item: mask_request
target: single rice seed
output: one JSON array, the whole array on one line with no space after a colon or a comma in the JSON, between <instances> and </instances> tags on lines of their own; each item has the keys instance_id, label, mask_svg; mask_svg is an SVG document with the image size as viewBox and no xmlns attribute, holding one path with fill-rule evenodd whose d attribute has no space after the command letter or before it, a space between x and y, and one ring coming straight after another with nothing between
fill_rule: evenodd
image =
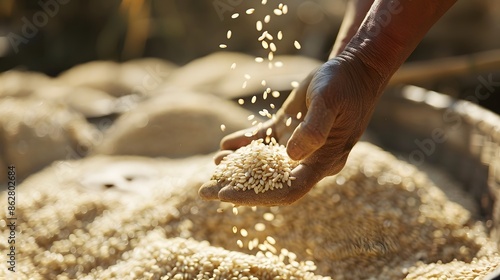
<instances>
[{"instance_id":1,"label":"single rice seed","mask_svg":"<svg viewBox=\"0 0 500 280\"><path fill-rule=\"evenodd\" d=\"M273 51L269 52L268 56L268 60L271 61L272 61L274 57L274 53L272 52Z\"/></svg>"},{"instance_id":2,"label":"single rice seed","mask_svg":"<svg viewBox=\"0 0 500 280\"><path fill-rule=\"evenodd\" d=\"M269 48L269 44L265 41L262 41L261 44L264 49L268 49Z\"/></svg>"},{"instance_id":3,"label":"single rice seed","mask_svg":"<svg viewBox=\"0 0 500 280\"><path fill-rule=\"evenodd\" d=\"M230 17L233 19L235 19L239 17L239 13L235 13Z\"/></svg>"},{"instance_id":4,"label":"single rice seed","mask_svg":"<svg viewBox=\"0 0 500 280\"><path fill-rule=\"evenodd\" d=\"M246 75L245 73L244 78L248 80L251 79L251 75L247 74Z\"/></svg>"},{"instance_id":5,"label":"single rice seed","mask_svg":"<svg viewBox=\"0 0 500 280\"><path fill-rule=\"evenodd\" d=\"M240 233L242 237L247 237L248 235L248 233L246 229L240 229Z\"/></svg>"},{"instance_id":6,"label":"single rice seed","mask_svg":"<svg viewBox=\"0 0 500 280\"><path fill-rule=\"evenodd\" d=\"M228 48L227 47L227 45L225 44L221 44L218 46L222 49Z\"/></svg>"},{"instance_id":7,"label":"single rice seed","mask_svg":"<svg viewBox=\"0 0 500 280\"><path fill-rule=\"evenodd\" d=\"M245 87L246 89L247 83L247 81L244 81L242 85L243 90Z\"/></svg>"},{"instance_id":8,"label":"single rice seed","mask_svg":"<svg viewBox=\"0 0 500 280\"><path fill-rule=\"evenodd\" d=\"M255 224L254 228L256 229L254 230L261 232L265 230L266 228L265 224L261 223L256 223L258 224Z\"/></svg>"},{"instance_id":9,"label":"single rice seed","mask_svg":"<svg viewBox=\"0 0 500 280\"><path fill-rule=\"evenodd\" d=\"M257 21L256 23L256 27L257 31L262 31L263 26L261 21Z\"/></svg>"},{"instance_id":10,"label":"single rice seed","mask_svg":"<svg viewBox=\"0 0 500 280\"><path fill-rule=\"evenodd\" d=\"M224 132L226 128L227 127L223 124L221 124L220 127L221 131L223 131Z\"/></svg>"},{"instance_id":11,"label":"single rice seed","mask_svg":"<svg viewBox=\"0 0 500 280\"><path fill-rule=\"evenodd\" d=\"M302 112L298 112L296 116L297 119L300 120L302 116Z\"/></svg>"},{"instance_id":12,"label":"single rice seed","mask_svg":"<svg viewBox=\"0 0 500 280\"><path fill-rule=\"evenodd\" d=\"M283 14L283 12L279 9L274 9L273 11L275 15L279 16Z\"/></svg>"},{"instance_id":13,"label":"single rice seed","mask_svg":"<svg viewBox=\"0 0 500 280\"><path fill-rule=\"evenodd\" d=\"M231 69L235 69L236 67L236 63L232 63L230 67Z\"/></svg>"},{"instance_id":14,"label":"single rice seed","mask_svg":"<svg viewBox=\"0 0 500 280\"><path fill-rule=\"evenodd\" d=\"M288 12L288 6L287 5L283 5L282 10L283 14L287 14Z\"/></svg>"},{"instance_id":15,"label":"single rice seed","mask_svg":"<svg viewBox=\"0 0 500 280\"><path fill-rule=\"evenodd\" d=\"M255 60L256 62L260 63L264 61L265 60L261 57L256 57Z\"/></svg>"},{"instance_id":16,"label":"single rice seed","mask_svg":"<svg viewBox=\"0 0 500 280\"><path fill-rule=\"evenodd\" d=\"M262 0L261 3L262 5L266 5L267 4L267 0Z\"/></svg>"},{"instance_id":17,"label":"single rice seed","mask_svg":"<svg viewBox=\"0 0 500 280\"><path fill-rule=\"evenodd\" d=\"M278 40L282 40L283 39L283 35L282 31L279 31L277 34L277 36Z\"/></svg>"},{"instance_id":18,"label":"single rice seed","mask_svg":"<svg viewBox=\"0 0 500 280\"><path fill-rule=\"evenodd\" d=\"M232 35L232 31L230 30L228 30L226 35L227 39L230 39Z\"/></svg>"},{"instance_id":19,"label":"single rice seed","mask_svg":"<svg viewBox=\"0 0 500 280\"><path fill-rule=\"evenodd\" d=\"M239 105L243 105L244 103L244 99L240 98L239 100L238 98L238 103Z\"/></svg>"},{"instance_id":20,"label":"single rice seed","mask_svg":"<svg viewBox=\"0 0 500 280\"><path fill-rule=\"evenodd\" d=\"M257 98L256 96L253 96L251 100L251 103L254 104L256 102Z\"/></svg>"},{"instance_id":21,"label":"single rice seed","mask_svg":"<svg viewBox=\"0 0 500 280\"><path fill-rule=\"evenodd\" d=\"M299 42L295 40L294 43L294 47L299 50L300 48L301 50L301 46Z\"/></svg>"},{"instance_id":22,"label":"single rice seed","mask_svg":"<svg viewBox=\"0 0 500 280\"><path fill-rule=\"evenodd\" d=\"M283 67L283 62L279 61L276 61L274 64L274 66L278 68Z\"/></svg>"},{"instance_id":23,"label":"single rice seed","mask_svg":"<svg viewBox=\"0 0 500 280\"><path fill-rule=\"evenodd\" d=\"M275 109L275 105L272 103L270 103L270 107L271 109Z\"/></svg>"},{"instance_id":24,"label":"single rice seed","mask_svg":"<svg viewBox=\"0 0 500 280\"><path fill-rule=\"evenodd\" d=\"M268 128L266 131L266 135L269 136L272 134L272 128Z\"/></svg>"},{"instance_id":25,"label":"single rice seed","mask_svg":"<svg viewBox=\"0 0 500 280\"><path fill-rule=\"evenodd\" d=\"M286 121L286 125L287 127L291 125L292 119L290 116Z\"/></svg>"},{"instance_id":26,"label":"single rice seed","mask_svg":"<svg viewBox=\"0 0 500 280\"><path fill-rule=\"evenodd\" d=\"M262 86L266 86L267 83L266 80L262 80L261 83Z\"/></svg>"},{"instance_id":27,"label":"single rice seed","mask_svg":"<svg viewBox=\"0 0 500 280\"><path fill-rule=\"evenodd\" d=\"M237 227L235 226L232 227L232 231L235 235L237 232Z\"/></svg>"},{"instance_id":28,"label":"single rice seed","mask_svg":"<svg viewBox=\"0 0 500 280\"><path fill-rule=\"evenodd\" d=\"M249 120L255 119L253 118L256 117L252 114L253 115L250 115L246 118Z\"/></svg>"},{"instance_id":29,"label":"single rice seed","mask_svg":"<svg viewBox=\"0 0 500 280\"><path fill-rule=\"evenodd\" d=\"M280 92L278 91L274 91L273 90L272 95L274 98L278 98L280 96Z\"/></svg>"},{"instance_id":30,"label":"single rice seed","mask_svg":"<svg viewBox=\"0 0 500 280\"><path fill-rule=\"evenodd\" d=\"M300 85L299 82L295 81L292 81L291 84L292 87L295 88L296 88Z\"/></svg>"},{"instance_id":31,"label":"single rice seed","mask_svg":"<svg viewBox=\"0 0 500 280\"><path fill-rule=\"evenodd\" d=\"M269 45L270 49L272 52L276 52L277 49L275 44L271 42Z\"/></svg>"},{"instance_id":32,"label":"single rice seed","mask_svg":"<svg viewBox=\"0 0 500 280\"><path fill-rule=\"evenodd\" d=\"M264 22L266 23L269 23L271 19L270 15L266 15L264 18Z\"/></svg>"},{"instance_id":33,"label":"single rice seed","mask_svg":"<svg viewBox=\"0 0 500 280\"><path fill-rule=\"evenodd\" d=\"M255 9L254 8L250 8L246 10L246 14L250 14L249 15L254 13Z\"/></svg>"}]
</instances>

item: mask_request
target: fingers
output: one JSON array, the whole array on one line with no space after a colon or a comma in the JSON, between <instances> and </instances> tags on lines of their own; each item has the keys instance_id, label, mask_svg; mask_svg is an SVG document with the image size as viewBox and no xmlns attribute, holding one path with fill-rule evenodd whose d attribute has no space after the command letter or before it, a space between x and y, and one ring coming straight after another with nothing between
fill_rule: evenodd
<instances>
[{"instance_id":1,"label":"fingers","mask_svg":"<svg viewBox=\"0 0 500 280\"><path fill-rule=\"evenodd\" d=\"M219 199L218 194L223 187L223 185L222 185L215 180L210 180L202 185L199 190L198 193L201 198L205 200L217 200Z\"/></svg>"},{"instance_id":2,"label":"fingers","mask_svg":"<svg viewBox=\"0 0 500 280\"><path fill-rule=\"evenodd\" d=\"M325 144L331 129L336 118L336 114L333 113L332 108L328 108L323 98L320 96L312 99L304 120L295 130L292 135L287 144L287 152L290 157L295 160L300 160L305 158L310 155L319 148Z\"/></svg>"},{"instance_id":3,"label":"fingers","mask_svg":"<svg viewBox=\"0 0 500 280\"><path fill-rule=\"evenodd\" d=\"M221 161L222 161L224 157L232 153L234 151L228 150L223 150L216 153L213 158L216 165L219 165Z\"/></svg>"},{"instance_id":4,"label":"fingers","mask_svg":"<svg viewBox=\"0 0 500 280\"><path fill-rule=\"evenodd\" d=\"M253 190L241 191L228 186L221 189L218 196L221 201L230 202L236 205L249 206L270 206L289 205L303 197L320 179L315 171L309 167L301 164L292 171L292 176L297 177L292 182L291 186L287 186L287 185L280 189L271 190L261 193L256 194Z\"/></svg>"}]
</instances>

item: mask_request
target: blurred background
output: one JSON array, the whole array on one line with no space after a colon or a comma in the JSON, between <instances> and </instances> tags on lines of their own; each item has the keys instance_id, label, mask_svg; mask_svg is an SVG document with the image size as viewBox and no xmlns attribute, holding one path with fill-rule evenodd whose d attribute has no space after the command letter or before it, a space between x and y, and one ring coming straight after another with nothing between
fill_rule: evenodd
<instances>
[{"instance_id":1,"label":"blurred background","mask_svg":"<svg viewBox=\"0 0 500 280\"><path fill-rule=\"evenodd\" d=\"M219 50L219 44L225 40L227 30L232 30L233 36L227 50L241 52L253 55L263 55L262 50L256 39L260 35L255 29L255 22L271 12L279 2L270 0L268 5L262 7L258 1L224 0L199 1L193 0L112 0L108 1L88 0L42 0L38 1L20 0L1 0L0 5L0 72L12 69L38 71L54 76L75 65L94 60L111 60L120 62L143 57L155 57L164 59L180 65ZM437 58L467 54L500 48L500 2L493 0L459 1L434 27L407 61L429 60ZM282 30L286 36L277 54L297 54L325 60L334 41L343 16L346 0L291 0L286 2L290 11L288 16L273 17L269 31ZM438 80L415 81L414 83L458 97L467 89L477 84L476 78L482 69L471 69L470 75L453 76ZM291 42L296 39L303 44L301 50L296 50ZM247 9L256 6L260 7L251 15L244 14ZM244 15L235 19L230 18L234 12ZM482 104L492 108L491 100Z\"/></svg>"},{"instance_id":2,"label":"blurred background","mask_svg":"<svg viewBox=\"0 0 500 280\"><path fill-rule=\"evenodd\" d=\"M343 17L347 0L291 0L284 2L288 7L288 14L278 17L274 12L281 2L276 0L270 0L263 6L262 1L224 0L201 1L197 0L41 0L0 0L0 96L30 96L61 100L72 109L80 113L100 131L106 130L121 114L132 110L145 95L141 91L179 91L178 88L209 92L234 101L240 98L262 93L261 79L267 79L266 72L252 64L255 56L266 57L268 53L257 39L263 33L256 30L256 22L270 15L270 21L265 27L271 34L284 33L275 55L290 55L283 69L269 77L268 83L275 82L272 88L285 92L275 103L277 108L291 90L290 81L299 80L328 57ZM405 75L399 82L419 86L455 97L469 100L500 114L500 2L495 0L477 0L473 1L458 1L430 31L408 60ZM27 150L29 139L46 135L46 131L38 129L24 138L15 133L1 141L18 146L19 154L1 155L5 164L24 155L27 161L37 157ZM102 140L81 140L94 137L90 133L71 134L71 144L77 155L84 155ZM19 115L20 123L33 129L37 126L26 120L26 112L36 112L29 106L39 106L34 102L29 104L16 103L23 111L11 109ZM243 73L262 74L256 83L242 90ZM240 61L243 69L232 76L228 74L230 61ZM196 64L189 64L196 60L221 51L220 44L226 44L228 53L213 56ZM475 89L486 82L489 95L476 98ZM52 159L68 158L68 152L62 149L61 154L42 161L44 165ZM241 127L233 126L215 138L213 148L217 149L219 137ZM4 108L14 108L14 103L1 100ZM158 126L160 132L171 122L171 118ZM67 133L86 129L70 129L62 125ZM156 150L147 155L173 155L160 153ZM294 47L295 39L301 43L301 49ZM43 119L52 113L38 113ZM245 12L251 8L257 8L250 15ZM233 35L227 40L228 29ZM129 146L137 142L125 141ZM5 115L12 120L12 113ZM122 127L129 127L127 120ZM33 147L37 152L44 149Z\"/></svg>"}]
</instances>

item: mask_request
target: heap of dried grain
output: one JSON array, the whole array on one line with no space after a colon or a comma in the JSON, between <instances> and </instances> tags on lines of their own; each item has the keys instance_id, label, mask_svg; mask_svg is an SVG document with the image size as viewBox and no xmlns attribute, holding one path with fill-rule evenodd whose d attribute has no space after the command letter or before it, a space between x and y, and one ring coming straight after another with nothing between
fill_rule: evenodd
<instances>
[{"instance_id":1,"label":"heap of dried grain","mask_svg":"<svg viewBox=\"0 0 500 280\"><path fill-rule=\"evenodd\" d=\"M294 161L288 157L285 146L278 144L273 138L269 144L265 144L263 139L254 140L249 144L238 149L234 152L226 156L216 168L211 180L216 180L237 190L252 190L256 193L262 193L269 190L280 189L286 186L290 186L295 177L290 175L293 168L297 166L298 162Z\"/></svg>"},{"instance_id":2,"label":"heap of dried grain","mask_svg":"<svg viewBox=\"0 0 500 280\"><path fill-rule=\"evenodd\" d=\"M489 239L483 222L470 220L468 211L451 201L418 170L370 144L359 143L352 152L346 167L340 174L324 180L293 206L254 209L241 206L238 216L232 213L232 205L201 201L197 193L199 186L210 178L213 168L211 156L177 160L107 156L92 157L76 161L60 162L24 181L17 190L16 216L20 221L16 237L18 258L16 279L107 279L146 279L165 276L174 271L180 272L185 279L203 279L204 273L229 273L244 277L240 266L251 265L251 275L264 280L266 272L281 278L311 279L312 269L316 266L315 275L327 275L339 279L391 279L414 278L423 275L437 275L451 278L465 274L466 270L456 269L460 263L473 270L475 275L483 276L499 266L496 245ZM7 236L6 212L0 211L0 235ZM206 260L212 263L213 269L199 265L195 260ZM0 270L0 278L13 278L9 271ZM0 242L0 250L5 251L8 245L4 237ZM1 255L0 261L5 263L5 255ZM0 201L7 201L3 192ZM89 182L91 175L98 179Z\"/></svg>"}]
</instances>

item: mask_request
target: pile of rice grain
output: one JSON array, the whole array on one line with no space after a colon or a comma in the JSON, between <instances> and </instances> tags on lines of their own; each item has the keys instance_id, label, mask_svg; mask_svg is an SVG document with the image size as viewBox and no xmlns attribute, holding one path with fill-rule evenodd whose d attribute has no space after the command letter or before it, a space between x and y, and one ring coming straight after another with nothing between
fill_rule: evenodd
<instances>
[{"instance_id":1,"label":"pile of rice grain","mask_svg":"<svg viewBox=\"0 0 500 280\"><path fill-rule=\"evenodd\" d=\"M226 156L216 168L212 179L227 184L235 189L244 191L253 189L256 193L262 193L269 190L280 189L286 186L291 186L291 182L296 178L291 175L291 170L299 164L288 157L285 146L278 144L273 137L269 144L265 144L263 139L253 140L249 145L241 147L234 152Z\"/></svg>"},{"instance_id":2,"label":"pile of rice grain","mask_svg":"<svg viewBox=\"0 0 500 280\"><path fill-rule=\"evenodd\" d=\"M309 279L322 275L338 279L428 279L434 276L449 279L471 279L463 276L470 270L480 278L500 266L497 245L490 240L483 222L469 219L470 213L459 205L451 202L421 172L384 151L366 143L358 143L353 150L344 169L336 176L332 176L322 181L294 206L280 207L238 207L239 215L232 213L232 204L202 201L198 196L199 186L213 174L212 155L186 159L155 159L139 157L96 156L74 161L60 162L25 180L17 189L16 215L19 222L16 238L19 271L14 274L0 269L0 279L160 279L209 279L218 275L234 274L243 279L294 279ZM82 179L92 176L102 178L102 189L83 186ZM0 210L0 235L8 237L7 213ZM0 238L0 251L8 250L7 238ZM101 175L103 170L119 176L116 181L108 181L113 177ZM250 265L250 276L242 275L240 267ZM130 164L134 172L126 171L125 163ZM0 196L0 201L8 200L4 191ZM121 188L125 184L141 189ZM7 256L1 254L0 262L4 262Z\"/></svg>"}]
</instances>

